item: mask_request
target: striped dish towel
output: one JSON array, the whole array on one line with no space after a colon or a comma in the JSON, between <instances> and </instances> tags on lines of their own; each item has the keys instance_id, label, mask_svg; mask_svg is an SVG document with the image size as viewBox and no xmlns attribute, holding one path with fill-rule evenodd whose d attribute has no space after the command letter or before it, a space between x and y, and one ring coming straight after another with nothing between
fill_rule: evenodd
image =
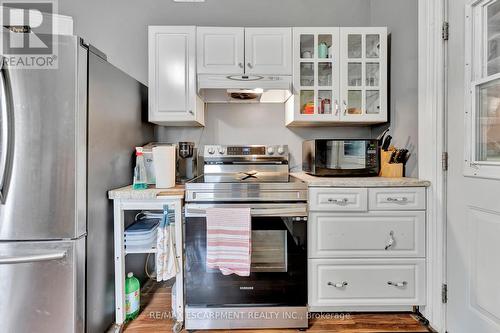
<instances>
[{"instance_id":1,"label":"striped dish towel","mask_svg":"<svg viewBox=\"0 0 500 333\"><path fill-rule=\"evenodd\" d=\"M207 268L219 269L223 275L235 274L239 276L250 276L251 254L251 221L250 208L207 208Z\"/></svg>"}]
</instances>

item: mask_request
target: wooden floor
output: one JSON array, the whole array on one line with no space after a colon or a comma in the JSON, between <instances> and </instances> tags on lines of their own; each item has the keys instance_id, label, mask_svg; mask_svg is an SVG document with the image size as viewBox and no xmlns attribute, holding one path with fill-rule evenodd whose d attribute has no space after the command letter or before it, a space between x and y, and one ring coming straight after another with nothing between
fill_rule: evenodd
<instances>
[{"instance_id":1,"label":"wooden floor","mask_svg":"<svg viewBox=\"0 0 500 333\"><path fill-rule=\"evenodd\" d=\"M309 320L310 326L307 332L326 333L371 333L394 332L431 332L428 328L420 323L412 314L406 313L391 314L369 313L353 313L345 315L343 319L327 315L322 318L313 318ZM166 284L148 283L142 291L141 300L141 308L143 309L138 318L126 325L124 329L125 333L153 333L172 332L172 327L174 323L170 316L171 298L170 287ZM265 333L297 333L299 330L291 329L275 329L273 330L238 330L237 333L248 333L252 332ZM216 330L212 331L201 331L204 332L224 333L235 332L229 330Z\"/></svg>"}]
</instances>

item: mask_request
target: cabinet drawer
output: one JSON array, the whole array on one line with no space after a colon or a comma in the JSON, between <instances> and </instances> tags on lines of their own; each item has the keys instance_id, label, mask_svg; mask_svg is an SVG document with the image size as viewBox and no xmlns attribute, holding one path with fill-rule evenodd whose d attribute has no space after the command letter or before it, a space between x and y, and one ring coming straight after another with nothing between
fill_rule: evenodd
<instances>
[{"instance_id":1,"label":"cabinet drawer","mask_svg":"<svg viewBox=\"0 0 500 333\"><path fill-rule=\"evenodd\" d=\"M317 307L332 306L376 306L425 305L425 259L312 259L308 261L309 271L309 305Z\"/></svg>"},{"instance_id":2,"label":"cabinet drawer","mask_svg":"<svg viewBox=\"0 0 500 333\"><path fill-rule=\"evenodd\" d=\"M369 210L424 210L426 207L426 189L422 187L408 187L404 188L369 188Z\"/></svg>"},{"instance_id":3,"label":"cabinet drawer","mask_svg":"<svg viewBox=\"0 0 500 333\"><path fill-rule=\"evenodd\" d=\"M309 234L308 247L309 258L348 257L425 257L425 212L421 211L414 212L381 212L359 213L330 213L314 212L310 213L308 236Z\"/></svg>"},{"instance_id":4,"label":"cabinet drawer","mask_svg":"<svg viewBox=\"0 0 500 333\"><path fill-rule=\"evenodd\" d=\"M368 194L366 188L317 188L309 188L309 203L311 211L367 211L368 206L367 201Z\"/></svg>"}]
</instances>

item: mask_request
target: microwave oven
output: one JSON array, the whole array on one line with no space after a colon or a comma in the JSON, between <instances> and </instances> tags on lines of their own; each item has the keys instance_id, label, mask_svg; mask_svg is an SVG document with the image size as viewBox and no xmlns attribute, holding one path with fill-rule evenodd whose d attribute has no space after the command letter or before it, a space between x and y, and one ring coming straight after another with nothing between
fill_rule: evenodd
<instances>
[{"instance_id":1,"label":"microwave oven","mask_svg":"<svg viewBox=\"0 0 500 333\"><path fill-rule=\"evenodd\" d=\"M304 141L302 149L303 164L302 169L307 173L316 176L336 176L340 177L365 176L378 176L380 169L380 161L378 145L378 140L374 139L319 139Z\"/></svg>"}]
</instances>

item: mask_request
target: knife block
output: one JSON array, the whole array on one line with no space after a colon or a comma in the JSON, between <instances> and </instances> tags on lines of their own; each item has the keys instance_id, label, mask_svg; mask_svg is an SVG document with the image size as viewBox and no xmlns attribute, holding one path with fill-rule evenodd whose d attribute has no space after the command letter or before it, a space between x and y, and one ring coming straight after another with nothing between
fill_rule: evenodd
<instances>
[{"instance_id":1,"label":"knife block","mask_svg":"<svg viewBox=\"0 0 500 333\"><path fill-rule=\"evenodd\" d=\"M404 177L404 165L401 163L390 163L389 164L392 153L392 151L385 151L381 149L380 155L381 157L381 167L380 171L379 176L383 177L394 178L399 178Z\"/></svg>"}]
</instances>

